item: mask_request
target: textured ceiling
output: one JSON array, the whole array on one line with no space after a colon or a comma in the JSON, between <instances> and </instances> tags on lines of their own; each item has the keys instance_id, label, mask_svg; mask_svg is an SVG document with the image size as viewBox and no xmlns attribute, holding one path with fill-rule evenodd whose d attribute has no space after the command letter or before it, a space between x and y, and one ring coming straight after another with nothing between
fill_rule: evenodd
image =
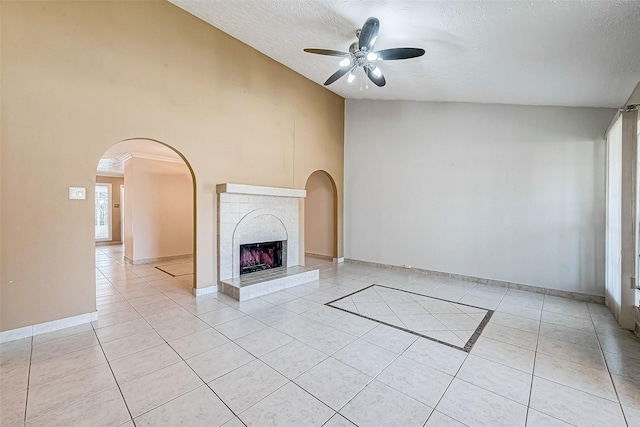
<instances>
[{"instance_id":1,"label":"textured ceiling","mask_svg":"<svg viewBox=\"0 0 640 427\"><path fill-rule=\"evenodd\" d=\"M321 85L337 69L340 58L305 53L302 48L322 48L346 51L355 38L355 32L370 15L380 19L380 32L375 48L420 47L427 51L422 58L383 62L380 66L387 79L387 85L381 89L371 84L365 89L358 78L351 85L343 78L327 88L346 98L409 100L604 107L621 107L640 80L640 1L433 1L411 0L171 0L169 1Z\"/></svg>"},{"instance_id":2,"label":"textured ceiling","mask_svg":"<svg viewBox=\"0 0 640 427\"><path fill-rule=\"evenodd\" d=\"M124 176L124 162L131 157L138 157L156 160L172 162L183 162L183 159L172 149L162 144L148 140L127 140L114 145L104 153L98 164L97 170L98 174L117 176Z\"/></svg>"}]
</instances>

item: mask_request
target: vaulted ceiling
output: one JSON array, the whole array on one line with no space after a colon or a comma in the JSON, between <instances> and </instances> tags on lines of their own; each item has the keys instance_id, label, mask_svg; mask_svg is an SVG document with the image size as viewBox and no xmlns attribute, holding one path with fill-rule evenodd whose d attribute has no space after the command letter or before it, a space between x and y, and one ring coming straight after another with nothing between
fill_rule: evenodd
<instances>
[{"instance_id":1,"label":"vaulted ceiling","mask_svg":"<svg viewBox=\"0 0 640 427\"><path fill-rule=\"evenodd\" d=\"M388 84L382 88L367 84L363 73L350 85L345 77L327 87L344 98L381 99L601 107L621 107L640 80L640 1L440 1L392 0L169 0L178 6L319 84L336 71L341 58L304 53L302 48L320 48L348 51L349 45L356 40L355 32L370 16L380 19L380 30L375 50L397 47L419 47L427 50L423 57L399 61L383 61L380 65Z\"/></svg>"}]
</instances>

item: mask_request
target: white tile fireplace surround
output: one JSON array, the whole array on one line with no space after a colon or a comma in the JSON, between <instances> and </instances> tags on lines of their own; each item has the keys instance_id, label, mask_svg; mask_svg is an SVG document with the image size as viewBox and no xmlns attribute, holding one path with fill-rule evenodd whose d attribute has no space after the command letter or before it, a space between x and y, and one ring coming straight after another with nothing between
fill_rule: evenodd
<instances>
[{"instance_id":1,"label":"white tile fireplace surround","mask_svg":"<svg viewBox=\"0 0 640 427\"><path fill-rule=\"evenodd\" d=\"M318 279L318 270L306 270L301 265L299 251L299 236L300 224L299 201L307 196L305 190L226 183L217 185L218 203L218 258L220 291L238 300L244 300L256 297ZM240 245L276 241L283 241L282 268L240 275Z\"/></svg>"}]
</instances>

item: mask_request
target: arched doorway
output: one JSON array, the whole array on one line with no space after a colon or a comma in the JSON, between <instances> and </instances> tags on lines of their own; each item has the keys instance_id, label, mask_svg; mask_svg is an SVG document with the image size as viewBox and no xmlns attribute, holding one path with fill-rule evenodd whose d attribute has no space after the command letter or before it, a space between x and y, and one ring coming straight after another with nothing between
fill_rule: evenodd
<instances>
[{"instance_id":1,"label":"arched doorway","mask_svg":"<svg viewBox=\"0 0 640 427\"><path fill-rule=\"evenodd\" d=\"M304 209L305 257L320 258L333 260L338 257L337 242L337 193L334 180L326 171L318 170L310 175L304 188L307 192Z\"/></svg>"},{"instance_id":2,"label":"arched doorway","mask_svg":"<svg viewBox=\"0 0 640 427\"><path fill-rule=\"evenodd\" d=\"M136 138L121 141L106 151L100 160L96 172L96 208L95 212L97 285L103 269L100 264L109 265L109 274L120 274L124 277L130 277L127 270L151 279L169 279L185 288L196 287L196 257L195 176L189 163L183 155L167 144L151 139ZM121 263L123 268L113 268L113 262Z\"/></svg>"}]
</instances>

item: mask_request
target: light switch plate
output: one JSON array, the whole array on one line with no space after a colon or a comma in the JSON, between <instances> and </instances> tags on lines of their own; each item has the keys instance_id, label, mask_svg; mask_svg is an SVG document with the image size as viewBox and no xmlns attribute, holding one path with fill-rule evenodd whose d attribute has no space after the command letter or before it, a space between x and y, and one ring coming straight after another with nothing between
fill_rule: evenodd
<instances>
[{"instance_id":1,"label":"light switch plate","mask_svg":"<svg viewBox=\"0 0 640 427\"><path fill-rule=\"evenodd\" d=\"M82 187L69 187L69 199L74 200L82 200L86 199L86 188Z\"/></svg>"}]
</instances>

